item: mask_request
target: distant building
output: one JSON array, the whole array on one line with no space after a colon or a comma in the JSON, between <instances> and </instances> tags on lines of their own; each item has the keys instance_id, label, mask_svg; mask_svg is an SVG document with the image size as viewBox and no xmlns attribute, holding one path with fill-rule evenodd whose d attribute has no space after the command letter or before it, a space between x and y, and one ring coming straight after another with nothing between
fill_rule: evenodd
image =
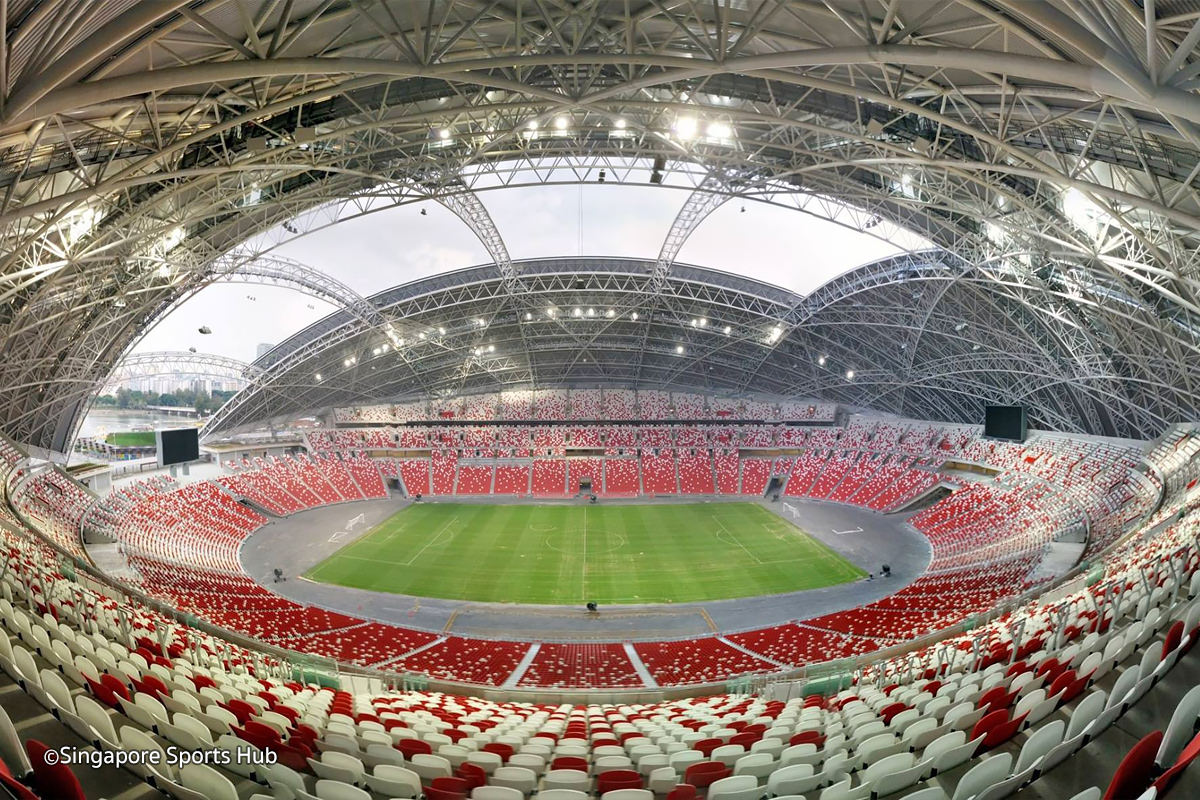
<instances>
[{"instance_id":1,"label":"distant building","mask_svg":"<svg viewBox=\"0 0 1200 800\"><path fill-rule=\"evenodd\" d=\"M260 343L257 345L256 358L260 358L273 348L275 345L272 343Z\"/></svg>"}]
</instances>

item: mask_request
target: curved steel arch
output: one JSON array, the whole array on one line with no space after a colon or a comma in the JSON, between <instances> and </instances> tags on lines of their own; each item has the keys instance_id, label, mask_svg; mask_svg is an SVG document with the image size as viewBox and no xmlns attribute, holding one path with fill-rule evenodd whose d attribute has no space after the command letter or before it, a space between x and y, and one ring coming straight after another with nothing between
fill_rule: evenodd
<instances>
[{"instance_id":1,"label":"curved steel arch","mask_svg":"<svg viewBox=\"0 0 1200 800\"><path fill-rule=\"evenodd\" d=\"M193 374L250 383L261 374L261 370L252 364L220 355L186 351L137 352L126 356L120 360L108 378L110 384L122 383L141 378L175 374Z\"/></svg>"},{"instance_id":2,"label":"curved steel arch","mask_svg":"<svg viewBox=\"0 0 1200 800\"><path fill-rule=\"evenodd\" d=\"M437 340L411 341L402 360L374 350L355 320L312 329L253 386L232 400L206 428L206 435L337 405L434 396L406 378L408 368L421 372L432 390L491 391L511 386L630 385L822 398L857 406L959 422L978 422L984 401L1027 403L1037 424L1063 430L1149 437L1197 403L1180 393L1176 405L1146 402L1147 393L1179 392L1162 379L1151 384L1123 378L1120 365L1104 351L1082 347L1070 336L1079 323L1052 310L1060 297L1046 285L1006 283L942 250L883 259L834 280L807 297L686 265L678 265L655 293L651 286L653 262L624 259L566 259L519 262L523 286L535 307L557 306L567 311L582 290L596 305L597 317L496 315L488 331L496 352L473 355L478 370L464 383L459 366L479 340L472 325L461 325L483 309L507 308L502 276L494 266L436 278L376 296L383 314L411 323L411 330L445 330ZM767 334L785 324L787 331L774 339ZM575 337L562 335L563 325L579 330ZM636 321L626 312L643 309ZM841 374L853 368L853 381Z\"/></svg>"},{"instance_id":3,"label":"curved steel arch","mask_svg":"<svg viewBox=\"0 0 1200 800\"><path fill-rule=\"evenodd\" d=\"M271 254L251 254L234 251L214 261L210 269L211 282L224 281L239 281L267 285L281 285L298 289L346 310L364 323L382 329L386 326L386 321L368 300L347 285L324 272L293 259Z\"/></svg>"}]
</instances>

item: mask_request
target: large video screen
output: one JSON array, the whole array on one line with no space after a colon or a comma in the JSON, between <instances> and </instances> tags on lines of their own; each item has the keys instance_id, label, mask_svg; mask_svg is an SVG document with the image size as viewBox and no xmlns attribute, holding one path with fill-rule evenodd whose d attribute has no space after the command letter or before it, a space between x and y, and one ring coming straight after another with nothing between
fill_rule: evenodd
<instances>
[{"instance_id":1,"label":"large video screen","mask_svg":"<svg viewBox=\"0 0 1200 800\"><path fill-rule=\"evenodd\" d=\"M1025 406L1005 406L987 405L985 411L984 436L1022 442L1027 438L1027 420Z\"/></svg>"},{"instance_id":2,"label":"large video screen","mask_svg":"<svg viewBox=\"0 0 1200 800\"><path fill-rule=\"evenodd\" d=\"M155 434L157 453L157 459L159 467L198 460L199 456L198 428L190 428L157 430Z\"/></svg>"}]
</instances>

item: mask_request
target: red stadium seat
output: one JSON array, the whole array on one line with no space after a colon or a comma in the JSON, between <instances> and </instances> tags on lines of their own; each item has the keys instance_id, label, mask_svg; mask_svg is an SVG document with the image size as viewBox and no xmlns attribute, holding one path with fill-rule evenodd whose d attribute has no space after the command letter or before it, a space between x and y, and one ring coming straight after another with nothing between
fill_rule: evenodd
<instances>
[{"instance_id":1,"label":"red stadium seat","mask_svg":"<svg viewBox=\"0 0 1200 800\"><path fill-rule=\"evenodd\" d=\"M721 762L703 761L688 766L684 775L684 783L694 786L698 790L706 790L713 782L732 775L732 771Z\"/></svg>"},{"instance_id":2,"label":"red stadium seat","mask_svg":"<svg viewBox=\"0 0 1200 800\"><path fill-rule=\"evenodd\" d=\"M1162 731L1154 731L1145 736L1134 745L1119 764L1102 800L1135 800L1150 786L1156 769L1154 760L1163 737Z\"/></svg>"},{"instance_id":3,"label":"red stadium seat","mask_svg":"<svg viewBox=\"0 0 1200 800\"><path fill-rule=\"evenodd\" d=\"M694 800L697 796L697 788L692 785L684 783L685 784L678 784L666 794L665 800Z\"/></svg>"},{"instance_id":4,"label":"red stadium seat","mask_svg":"<svg viewBox=\"0 0 1200 800\"><path fill-rule=\"evenodd\" d=\"M47 763L45 755L51 748L36 739L28 739L25 743L26 752L33 767L33 784L39 796L46 800L86 800L86 797L77 778L68 766L58 763Z\"/></svg>"},{"instance_id":5,"label":"red stadium seat","mask_svg":"<svg viewBox=\"0 0 1200 800\"><path fill-rule=\"evenodd\" d=\"M642 777L638 772L631 770L619 769L606 771L597 775L597 793L602 796L605 792L621 789L639 789L643 787Z\"/></svg>"}]
</instances>

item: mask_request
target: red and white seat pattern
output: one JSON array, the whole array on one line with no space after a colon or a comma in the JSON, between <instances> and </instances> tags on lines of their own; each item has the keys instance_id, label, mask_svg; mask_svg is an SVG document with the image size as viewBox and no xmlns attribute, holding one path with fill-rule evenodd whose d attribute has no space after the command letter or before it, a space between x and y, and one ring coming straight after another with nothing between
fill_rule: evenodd
<instances>
[{"instance_id":1,"label":"red and white seat pattern","mask_svg":"<svg viewBox=\"0 0 1200 800\"><path fill-rule=\"evenodd\" d=\"M716 493L713 459L709 450L681 451L678 460L679 492L683 494L696 495L710 495Z\"/></svg>"},{"instance_id":2,"label":"red and white seat pattern","mask_svg":"<svg viewBox=\"0 0 1200 800\"><path fill-rule=\"evenodd\" d=\"M35 473L24 481L18 494L14 499L14 507L25 517L42 526L46 534L57 544L76 558L86 559L80 535L80 522L84 514L96 499L88 490L65 474L53 468L47 468Z\"/></svg>"},{"instance_id":3,"label":"red and white seat pattern","mask_svg":"<svg viewBox=\"0 0 1200 800\"><path fill-rule=\"evenodd\" d=\"M703 395L679 392L672 392L671 400L674 411L674 418L690 420L708 418L706 407L706 399Z\"/></svg>"},{"instance_id":4,"label":"red and white seat pattern","mask_svg":"<svg viewBox=\"0 0 1200 800\"><path fill-rule=\"evenodd\" d=\"M394 462L397 466L398 473L408 495L414 497L432 494L432 486L430 478L430 459L400 459Z\"/></svg>"},{"instance_id":5,"label":"red and white seat pattern","mask_svg":"<svg viewBox=\"0 0 1200 800\"><path fill-rule=\"evenodd\" d=\"M518 686L536 686L560 688L603 687L611 688L637 687L646 685L637 673L622 644L614 643L543 643L519 681Z\"/></svg>"},{"instance_id":6,"label":"red and white seat pattern","mask_svg":"<svg viewBox=\"0 0 1200 800\"><path fill-rule=\"evenodd\" d=\"M602 486L602 460L598 458L573 458L568 461L569 472L568 485L568 494L574 496L580 494L582 482L587 481L593 492L600 491Z\"/></svg>"},{"instance_id":7,"label":"red and white seat pattern","mask_svg":"<svg viewBox=\"0 0 1200 800\"><path fill-rule=\"evenodd\" d=\"M1102 557L1104 580L1073 582L971 627L883 660L862 659L840 666L852 683L813 694L814 686L767 686L761 696L711 696L651 703L550 705L494 702L440 692L324 688L294 680L294 665L158 613L134 595L60 572L58 553L41 534L0 525L0 611L6 670L23 691L96 748L110 752L157 744L140 732L155 728L161 741L191 749L199 729L221 749L258 747L273 750L290 772L271 772L322 796L355 796L348 782L384 775L377 766L366 775L371 743L403 752L404 764L417 767L416 752L437 752L448 760L484 751L545 769L552 757L579 756L583 769L595 771L614 746L637 769L686 750L682 762L756 757L747 795L784 795L801 779L810 795L840 783L829 795L865 797L890 793L899 772L878 747L949 774L948 749L965 773L1018 733L1022 761L1034 755L1030 743L1050 735L1068 745L1059 762L1112 725L1172 668L1200 632L1200 607L1195 601L1200 523L1194 511L1159 530L1145 527ZM999 587L996 570L983 567L932 574L880 604L873 620L848 612L726 638L745 652L714 638L688 643L541 644L520 684L643 689L637 660L669 686L689 659L697 676L770 663L801 663L859 655L865 644L937 625L947 602L985 603ZM492 686L530 647L386 630L322 609L293 607L242 577L138 556L144 574L172 589L183 611L207 597L222 601L225 616L264 638L291 643L310 637L314 651L377 658L404 669L427 665L432 673L483 675ZM164 766L154 784L182 797L178 782L205 797L189 775ZM365 768L315 788L314 776L335 763ZM1168 517L1187 507L1187 482L1161 499ZM221 489L208 485L190 500L202 507L224 508ZM471 771L487 786L502 786L510 773ZM253 782L216 768L215 775L249 790ZM1191 737L1194 709L1184 710L1181 744ZM184 489L139 496L167 502ZM687 775L668 767L665 789ZM207 521L225 530L234 523L216 514ZM339 749L345 759L324 758L323 751ZM992 778L1009 781L1008 765ZM784 773L799 758L805 768ZM915 787L928 773L910 776ZM593 775L581 774L589 792Z\"/></svg>"},{"instance_id":8,"label":"red and white seat pattern","mask_svg":"<svg viewBox=\"0 0 1200 800\"><path fill-rule=\"evenodd\" d=\"M530 494L530 480L531 468L528 462L517 464L498 464L496 467L494 487L494 493L498 495L518 495L522 496Z\"/></svg>"},{"instance_id":9,"label":"red and white seat pattern","mask_svg":"<svg viewBox=\"0 0 1200 800\"><path fill-rule=\"evenodd\" d=\"M532 419L547 421L559 421L568 419L567 411L568 407L568 394L566 390L547 389L534 391L533 414Z\"/></svg>"},{"instance_id":10,"label":"red and white seat pattern","mask_svg":"<svg viewBox=\"0 0 1200 800\"><path fill-rule=\"evenodd\" d=\"M533 392L529 390L511 390L501 392L498 410L496 418L504 420L529 420L533 418Z\"/></svg>"},{"instance_id":11,"label":"red and white seat pattern","mask_svg":"<svg viewBox=\"0 0 1200 800\"><path fill-rule=\"evenodd\" d=\"M599 419L608 420L631 420L637 418L637 394L633 390L621 389L604 390L601 402L601 409Z\"/></svg>"},{"instance_id":12,"label":"red and white seat pattern","mask_svg":"<svg viewBox=\"0 0 1200 800\"><path fill-rule=\"evenodd\" d=\"M785 496L806 496L824 467L830 455L829 451L817 450L808 451L796 459L792 465L785 489Z\"/></svg>"},{"instance_id":13,"label":"red and white seat pattern","mask_svg":"<svg viewBox=\"0 0 1200 800\"><path fill-rule=\"evenodd\" d=\"M639 463L636 458L605 458L604 463L604 493L610 496L621 497L635 496L641 494Z\"/></svg>"},{"instance_id":14,"label":"red and white seat pattern","mask_svg":"<svg viewBox=\"0 0 1200 800\"><path fill-rule=\"evenodd\" d=\"M600 389L574 389L569 392L569 406L567 418L574 420L600 420L602 406L601 393Z\"/></svg>"},{"instance_id":15,"label":"red and white seat pattern","mask_svg":"<svg viewBox=\"0 0 1200 800\"><path fill-rule=\"evenodd\" d=\"M522 421L611 420L737 420L788 421L831 424L837 419L837 404L803 400L778 402L753 396L733 397L655 390L615 388L517 390L442 398L434 402L415 402L340 408L334 409L334 422L340 425L372 425L449 420L479 421L500 420Z\"/></svg>"},{"instance_id":16,"label":"red and white seat pattern","mask_svg":"<svg viewBox=\"0 0 1200 800\"><path fill-rule=\"evenodd\" d=\"M534 496L549 497L561 497L567 495L567 460L562 458L541 458L533 460L532 469L531 489Z\"/></svg>"},{"instance_id":17,"label":"red and white seat pattern","mask_svg":"<svg viewBox=\"0 0 1200 800\"><path fill-rule=\"evenodd\" d=\"M854 464L857 453L848 451L831 453L820 472L807 491L808 496L816 498L827 498Z\"/></svg>"},{"instance_id":18,"label":"red and white seat pattern","mask_svg":"<svg viewBox=\"0 0 1200 800\"><path fill-rule=\"evenodd\" d=\"M715 491L722 495L738 495L740 491L739 459L736 452L720 452L712 459L716 482Z\"/></svg>"},{"instance_id":19,"label":"red and white seat pattern","mask_svg":"<svg viewBox=\"0 0 1200 800\"><path fill-rule=\"evenodd\" d=\"M245 498L278 515L287 515L318 506L333 503L387 497L387 492L375 462L361 455L347 454L340 458L320 455L246 460L229 464L236 472L218 479L219 483L234 494Z\"/></svg>"},{"instance_id":20,"label":"red and white seat pattern","mask_svg":"<svg viewBox=\"0 0 1200 800\"><path fill-rule=\"evenodd\" d=\"M1075 496L1092 500L1085 487L1099 475L1117 476L1133 462L1127 450L1034 440L1018 450L981 446L968 437L953 455L962 459L964 451L1002 471L990 482L972 483L912 519L926 534L935 553L931 571L906 588L870 605L757 632L738 634L725 641L635 643L631 649L613 642L593 645L543 644L519 679L522 686L551 680L559 685L639 686L638 660L659 685L721 677L810 660L813 653L854 655L941 629L984 611L1028 588L1041 546L1073 510L1050 489L1057 481L1072 482ZM366 665L383 663L405 669L436 662L446 678L457 668L494 684L505 681L504 665L518 662L528 646L516 641L498 644L491 665L474 671L468 664L487 647L456 637L442 641L437 636L300 606L266 591L240 573L235 554L241 541L266 520L230 496L218 483L204 482L178 488L166 482L122 491L109 506L117 520L116 535L141 576L140 587L180 609L268 641ZM318 501L344 498L360 485L344 460L307 457L248 462L234 477L247 479L267 469L285 487L288 478L303 483L324 481L322 490L309 490ZM675 462L678 442L704 443L737 433L717 425L695 429L647 427L649 440L664 442L661 462ZM630 479L638 477L638 459L551 459L550 483L567 487L569 461L589 471L602 466L605 484L611 480L609 465L627 462ZM869 462L902 478L915 470L906 456L859 451L851 466ZM95 503L61 503L64 523L73 524ZM454 434L459 444L487 444L490 435L466 428ZM929 435L941 454L961 438L954 432ZM904 437L876 427L873 437L859 436L861 442L896 442ZM778 467L791 473L807 468L807 451L792 469L792 456L780 456ZM872 479L844 489L847 500L868 494ZM28 483L28 493L61 483L59 476ZM442 481L462 481L457 454L447 447L455 466ZM680 480L679 470L669 467L656 472L656 479ZM1122 507L1100 519L1124 519L1130 511ZM1149 508L1148 498L1135 494L1132 505ZM558 439L547 430L540 441L553 447ZM702 458L695 449L684 447L684 457ZM851 467L834 487L843 488ZM1127 561L1139 554L1123 551ZM770 462L757 458L758 469Z\"/></svg>"},{"instance_id":21,"label":"red and white seat pattern","mask_svg":"<svg viewBox=\"0 0 1200 800\"><path fill-rule=\"evenodd\" d=\"M937 472L912 467L904 471L890 483L868 500L867 505L874 510L886 511L902 506L932 487L941 479Z\"/></svg>"},{"instance_id":22,"label":"red and white seat pattern","mask_svg":"<svg viewBox=\"0 0 1200 800\"><path fill-rule=\"evenodd\" d=\"M643 492L647 495L657 495L676 494L678 490L676 476L676 462L673 455L643 455L641 465Z\"/></svg>"},{"instance_id":23,"label":"red and white seat pattern","mask_svg":"<svg viewBox=\"0 0 1200 800\"><path fill-rule=\"evenodd\" d=\"M1175 619L1195 624L1195 608L1179 597L1198 565L1194 520L1117 550L1107 561L1114 580L1029 606L971 631L854 671L855 685L789 700L719 695L634 705L590 704L559 706L496 702L436 692L384 690L353 692L295 682L291 666L168 619L130 597L102 595L40 565L51 562L39 541L0 530L7 565L3 635L24 689L101 750L121 750L147 740L115 730L155 728L164 741L187 748L186 732L208 727L220 748L260 747L274 750L290 771L272 771L312 790L313 770L326 781L317 791L320 796L356 795L324 768L367 764L372 742L405 753L403 763L417 768L416 752L469 761L471 752L495 752L501 762L534 764L533 789L553 757L578 756L585 770L615 751L640 770L643 759L687 751L681 762L756 757L752 791L779 795L788 780L804 780L816 790L846 780L861 797L881 788L896 770L871 769L882 745L920 760L947 749L935 744L941 729L924 738L908 734L917 720L927 720L912 733L942 726L959 742L989 736L953 762L968 764L1010 737L977 727L987 712L1029 713L1025 740L1041 733L1040 721L1066 716L1071 730L1097 735L1141 695L1141 679L1162 677L1180 655L1181 636L1164 633ZM638 685L623 645L545 645L533 663L548 674L599 676L583 686ZM460 653L468 672L481 660L501 659L497 675L519 652L484 655L474 642L447 640L404 659L416 665L425 653ZM799 626L783 626L756 634L729 637L743 647L772 648L772 659L784 662ZM1137 689L1112 703L1094 687L1105 674L1136 662ZM853 654L855 638L819 631L816 639L828 654ZM685 647L703 664L710 649L727 657L731 648L711 638ZM487 785L503 786L510 773L500 774L493 758L480 779ZM18 673L35 652L50 666L37 677ZM155 779L161 789L190 779L166 768ZM1092 697L1090 716L1067 694ZM320 752L342 748L345 758L324 760ZM327 625L341 621L312 613L312 622ZM672 663L682 652L663 648L661 657ZM811 748L788 751L793 742L815 743ZM811 769L784 771L798 759ZM1143 591L1139 575L1145 575L1154 592ZM668 785L685 776L670 768ZM49 691L45 684L67 686L67 692ZM338 640L333 627L321 640ZM429 670L441 670L430 656Z\"/></svg>"},{"instance_id":24,"label":"red and white seat pattern","mask_svg":"<svg viewBox=\"0 0 1200 800\"><path fill-rule=\"evenodd\" d=\"M479 684L498 686L512 674L530 646L529 643L452 637L388 664L389 669L411 671L426 674L432 677Z\"/></svg>"},{"instance_id":25,"label":"red and white seat pattern","mask_svg":"<svg viewBox=\"0 0 1200 800\"><path fill-rule=\"evenodd\" d=\"M658 686L670 686L700 682L715 682L721 680L724 676L773 671L778 667L761 658L735 648L715 637L708 638L639 643L633 646Z\"/></svg>"},{"instance_id":26,"label":"red and white seat pattern","mask_svg":"<svg viewBox=\"0 0 1200 800\"><path fill-rule=\"evenodd\" d=\"M640 418L647 420L663 420L670 419L674 416L671 410L671 401L669 392L654 390L643 390L638 392Z\"/></svg>"},{"instance_id":27,"label":"red and white seat pattern","mask_svg":"<svg viewBox=\"0 0 1200 800\"><path fill-rule=\"evenodd\" d=\"M741 470L741 477L740 490L741 494L748 495L762 496L765 492L771 475L771 458L745 458L740 460Z\"/></svg>"},{"instance_id":28,"label":"red and white seat pattern","mask_svg":"<svg viewBox=\"0 0 1200 800\"><path fill-rule=\"evenodd\" d=\"M435 450L432 455L430 468L431 482L430 493L436 495L449 495L454 493L458 457L457 450Z\"/></svg>"}]
</instances>

